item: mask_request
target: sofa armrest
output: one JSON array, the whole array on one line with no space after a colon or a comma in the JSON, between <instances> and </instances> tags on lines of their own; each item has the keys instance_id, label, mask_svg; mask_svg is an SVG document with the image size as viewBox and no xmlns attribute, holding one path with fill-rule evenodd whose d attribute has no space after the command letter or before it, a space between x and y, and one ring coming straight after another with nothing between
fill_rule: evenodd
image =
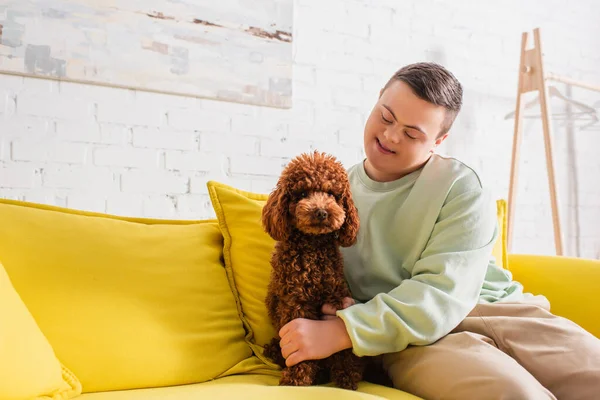
<instances>
[{"instance_id":1,"label":"sofa armrest","mask_svg":"<svg viewBox=\"0 0 600 400\"><path fill-rule=\"evenodd\" d=\"M515 280L523 284L525 292L544 295L550 301L552 313L567 318L578 324L596 336L600 338L600 261L587 259L556 256L509 254L508 259L509 269L512 273Z\"/></svg>"}]
</instances>

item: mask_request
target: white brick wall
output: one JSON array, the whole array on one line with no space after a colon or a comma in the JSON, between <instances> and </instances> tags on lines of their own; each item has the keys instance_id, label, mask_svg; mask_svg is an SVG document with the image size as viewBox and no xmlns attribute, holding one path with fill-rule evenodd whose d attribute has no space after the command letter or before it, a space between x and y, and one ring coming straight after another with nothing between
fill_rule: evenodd
<instances>
[{"instance_id":1,"label":"white brick wall","mask_svg":"<svg viewBox=\"0 0 600 400\"><path fill-rule=\"evenodd\" d=\"M122 146L110 146L106 147L99 147L94 150L94 164L99 166L118 167L143 168L155 168L158 166L159 152L152 149L146 149L130 148Z\"/></svg>"},{"instance_id":2,"label":"white brick wall","mask_svg":"<svg viewBox=\"0 0 600 400\"><path fill-rule=\"evenodd\" d=\"M594 16L600 15L599 3L593 0L567 3L556 0L537 0L521 4L516 0L500 2L478 1L443 2L436 0L403 1L379 0L294 0L294 108L283 110L102 87L0 75L0 196L123 215L197 219L213 216L206 189L206 180L213 179L247 190L266 192L271 189L283 165L295 154L315 148L334 153L348 166L362 159L362 128L381 86L400 65L423 60L442 62L458 76L465 88L465 106L450 137L441 150L471 163L495 189L496 196L507 198L513 121L503 117L514 108L521 31L541 27L546 61L552 72L600 83L600 29ZM566 250L571 255L600 258L600 186L597 180L600 170L597 140L599 132L571 131L555 122L554 127L556 161ZM540 122L529 120L525 123L514 252L554 253L548 193ZM600 95L573 89L576 98L590 105L600 101ZM557 111L563 104L555 102Z\"/></svg>"}]
</instances>

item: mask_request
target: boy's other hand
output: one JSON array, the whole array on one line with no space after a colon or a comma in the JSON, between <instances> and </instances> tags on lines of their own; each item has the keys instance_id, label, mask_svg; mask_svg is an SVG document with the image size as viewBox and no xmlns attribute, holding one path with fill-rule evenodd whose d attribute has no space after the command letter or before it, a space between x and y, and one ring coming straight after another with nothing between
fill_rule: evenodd
<instances>
[{"instance_id":1,"label":"boy's other hand","mask_svg":"<svg viewBox=\"0 0 600 400\"><path fill-rule=\"evenodd\" d=\"M322 306L321 312L323 314L321 318L323 320L327 320L331 319L336 318L336 313L338 310L332 305L327 303ZM343 299L342 309L345 309L355 304L355 300L349 297L347 297Z\"/></svg>"}]
</instances>

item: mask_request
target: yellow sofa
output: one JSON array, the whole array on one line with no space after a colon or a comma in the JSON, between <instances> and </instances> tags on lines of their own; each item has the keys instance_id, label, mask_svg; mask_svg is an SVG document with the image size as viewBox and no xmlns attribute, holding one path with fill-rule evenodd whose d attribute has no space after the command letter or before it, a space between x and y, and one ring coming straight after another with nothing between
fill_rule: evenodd
<instances>
[{"instance_id":1,"label":"yellow sofa","mask_svg":"<svg viewBox=\"0 0 600 400\"><path fill-rule=\"evenodd\" d=\"M260 213L267 194L251 193L210 181L209 192L217 218L203 221L164 220L121 217L9 200L0 200L0 325L11 329L0 329L0 400L41 399L66 400L74 397L82 400L223 399L316 398L357 399L412 399L416 397L388 387L362 382L357 392L339 390L331 385L303 388L277 386L279 369L263 357L260 347L273 335L263 302L269 273L269 256L274 243L261 229ZM545 294L551 302L555 313L573 320L600 337L600 301L592 294L600 288L600 261L506 253L505 202L499 200L498 216L502 234L494 251L497 261L510 270L529 292Z\"/></svg>"}]
</instances>

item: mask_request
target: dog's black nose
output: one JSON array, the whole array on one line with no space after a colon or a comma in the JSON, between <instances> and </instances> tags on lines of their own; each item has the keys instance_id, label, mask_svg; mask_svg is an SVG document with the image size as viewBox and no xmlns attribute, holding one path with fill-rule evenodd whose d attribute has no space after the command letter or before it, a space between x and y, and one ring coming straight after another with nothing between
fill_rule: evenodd
<instances>
[{"instance_id":1,"label":"dog's black nose","mask_svg":"<svg viewBox=\"0 0 600 400\"><path fill-rule=\"evenodd\" d=\"M324 220L326 219L328 215L327 211L326 211L322 209L318 209L316 212L316 215L319 220Z\"/></svg>"}]
</instances>

